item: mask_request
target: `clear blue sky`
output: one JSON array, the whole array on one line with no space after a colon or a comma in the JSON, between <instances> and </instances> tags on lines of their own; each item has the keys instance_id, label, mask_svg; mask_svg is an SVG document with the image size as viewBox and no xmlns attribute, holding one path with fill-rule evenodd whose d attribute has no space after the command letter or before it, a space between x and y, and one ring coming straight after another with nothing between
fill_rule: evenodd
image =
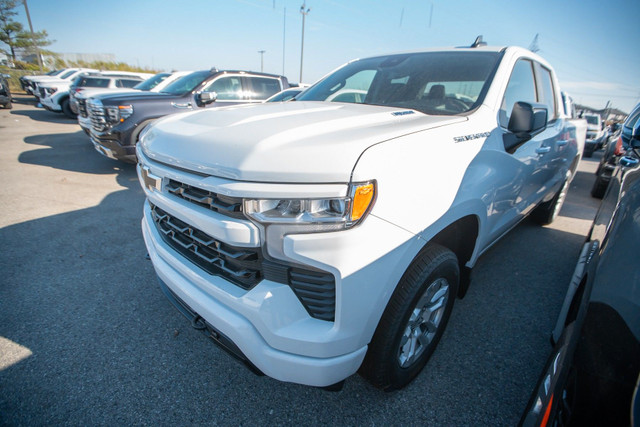
<instances>
[{"instance_id":1,"label":"clear blue sky","mask_svg":"<svg viewBox=\"0 0 640 427\"><path fill-rule=\"evenodd\" d=\"M529 47L537 33L539 53L555 67L562 88L571 93L577 102L602 109L609 99L615 107L627 112L640 100L640 59L638 47L640 43L640 0L543 0L533 1L511 0L343 0L306 0L306 6L311 9L306 19L303 74L303 82L311 83L350 59L386 53L434 47L469 45L480 33L490 45L514 45ZM253 70L260 71L260 50L264 50L264 71L279 74L283 73L293 82L299 81L302 19L300 12L301 0L27 0L35 31L45 29L55 42L49 49L56 52L81 53L113 53L118 61L158 69L206 69L211 67ZM23 8L19 7L17 19L27 25Z\"/></svg>"}]
</instances>

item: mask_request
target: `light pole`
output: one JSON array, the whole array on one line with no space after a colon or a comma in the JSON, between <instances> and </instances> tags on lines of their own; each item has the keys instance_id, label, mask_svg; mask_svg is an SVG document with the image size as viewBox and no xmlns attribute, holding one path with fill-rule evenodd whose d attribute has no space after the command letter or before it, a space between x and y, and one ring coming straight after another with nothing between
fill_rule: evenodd
<instances>
[{"instance_id":1,"label":"light pole","mask_svg":"<svg viewBox=\"0 0 640 427\"><path fill-rule=\"evenodd\" d=\"M261 57L261 72L265 71L264 70L263 63L264 53L267 51L263 50L259 50L258 53L260 53Z\"/></svg>"},{"instance_id":2,"label":"light pole","mask_svg":"<svg viewBox=\"0 0 640 427\"><path fill-rule=\"evenodd\" d=\"M300 76L299 81L301 84L302 80L303 63L304 43L304 39L305 21L306 15L310 12L311 8L306 8L306 2L303 2L303 4L300 9L300 13L302 14L302 34L301 49L300 72Z\"/></svg>"}]
</instances>

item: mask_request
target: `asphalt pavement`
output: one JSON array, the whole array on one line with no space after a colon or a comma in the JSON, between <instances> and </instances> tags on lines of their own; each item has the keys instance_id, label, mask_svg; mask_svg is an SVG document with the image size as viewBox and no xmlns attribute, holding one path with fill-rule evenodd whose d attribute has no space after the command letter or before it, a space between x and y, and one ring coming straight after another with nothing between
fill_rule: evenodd
<instances>
[{"instance_id":1,"label":"asphalt pavement","mask_svg":"<svg viewBox=\"0 0 640 427\"><path fill-rule=\"evenodd\" d=\"M448 327L427 368L406 388L392 393L379 392L357 375L347 378L343 391L331 392L255 376L197 331L177 312L160 291L142 239L140 224L144 195L138 184L134 166L100 156L75 121L35 107L34 97L17 95L13 110L0 110L0 333L0 425L337 425L516 425L550 350L549 338L582 245L600 201L589 197L600 152L582 162L559 218L551 226L541 227L526 219L478 260L467 297L457 301Z\"/></svg>"}]
</instances>

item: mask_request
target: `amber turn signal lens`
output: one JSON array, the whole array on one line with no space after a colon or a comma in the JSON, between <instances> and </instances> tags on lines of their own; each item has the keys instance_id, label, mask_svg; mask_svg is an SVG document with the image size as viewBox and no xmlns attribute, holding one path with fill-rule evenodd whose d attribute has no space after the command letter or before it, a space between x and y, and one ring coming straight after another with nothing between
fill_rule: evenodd
<instances>
[{"instance_id":1,"label":"amber turn signal lens","mask_svg":"<svg viewBox=\"0 0 640 427\"><path fill-rule=\"evenodd\" d=\"M353 202L351 216L351 221L356 221L360 219L367 211L373 199L374 195L374 183L369 183L356 187L353 196Z\"/></svg>"}]
</instances>

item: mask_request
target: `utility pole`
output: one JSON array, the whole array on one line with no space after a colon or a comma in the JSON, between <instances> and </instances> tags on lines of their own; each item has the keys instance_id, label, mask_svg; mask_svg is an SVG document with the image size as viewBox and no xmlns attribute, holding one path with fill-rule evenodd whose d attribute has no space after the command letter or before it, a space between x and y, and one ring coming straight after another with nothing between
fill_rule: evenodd
<instances>
[{"instance_id":1,"label":"utility pole","mask_svg":"<svg viewBox=\"0 0 640 427\"><path fill-rule=\"evenodd\" d=\"M286 37L286 7L284 7L283 18L283 44L282 65L282 75L285 75L285 57Z\"/></svg>"},{"instance_id":2,"label":"utility pole","mask_svg":"<svg viewBox=\"0 0 640 427\"><path fill-rule=\"evenodd\" d=\"M27 4L27 0L23 0L23 4L25 8L26 14L28 21L32 38L33 44L37 58L38 64L41 72L43 72L43 66L42 59L40 53L40 51L36 43L35 35L33 29L32 22L30 17L29 10Z\"/></svg>"},{"instance_id":3,"label":"utility pole","mask_svg":"<svg viewBox=\"0 0 640 427\"><path fill-rule=\"evenodd\" d=\"M302 32L301 51L300 74L299 83L303 82L302 81L303 63L304 43L305 21L306 16L310 12L311 8L306 8L306 2L303 2L303 4L300 9L300 12L302 16Z\"/></svg>"},{"instance_id":4,"label":"utility pole","mask_svg":"<svg viewBox=\"0 0 640 427\"><path fill-rule=\"evenodd\" d=\"M259 50L258 53L260 53L261 57L261 70L259 71L263 72L264 70L263 64L265 63L263 61L265 50Z\"/></svg>"}]
</instances>

